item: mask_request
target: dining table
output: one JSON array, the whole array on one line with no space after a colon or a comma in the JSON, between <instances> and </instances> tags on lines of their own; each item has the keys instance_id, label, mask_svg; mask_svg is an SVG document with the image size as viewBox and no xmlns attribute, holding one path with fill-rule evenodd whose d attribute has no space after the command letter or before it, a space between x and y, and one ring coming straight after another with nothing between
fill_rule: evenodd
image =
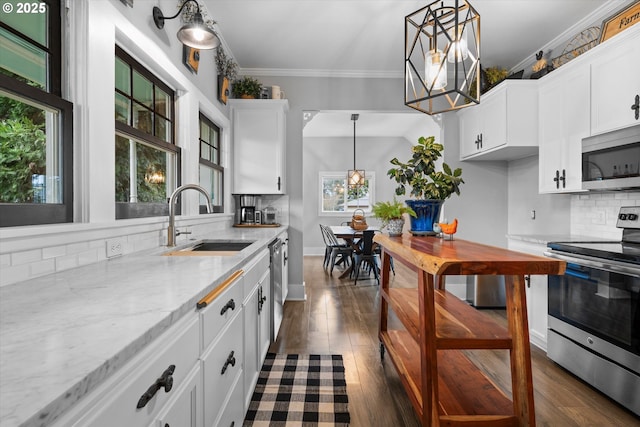
<instances>
[{"instance_id":1,"label":"dining table","mask_svg":"<svg viewBox=\"0 0 640 427\"><path fill-rule=\"evenodd\" d=\"M333 233L338 239L342 239L350 246L355 250L359 250L358 245L359 239L363 237L363 230L357 230L347 225L340 225L338 226L330 226L330 228ZM348 277L353 269L353 265L349 265L341 274L338 278L343 278ZM365 230L380 231L380 228L375 226L370 226Z\"/></svg>"}]
</instances>

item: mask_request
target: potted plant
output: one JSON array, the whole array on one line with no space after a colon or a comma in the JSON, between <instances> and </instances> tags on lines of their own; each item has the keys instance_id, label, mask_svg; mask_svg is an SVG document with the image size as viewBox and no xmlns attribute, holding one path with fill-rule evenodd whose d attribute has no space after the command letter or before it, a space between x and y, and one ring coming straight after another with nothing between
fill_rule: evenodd
<instances>
[{"instance_id":1,"label":"potted plant","mask_svg":"<svg viewBox=\"0 0 640 427\"><path fill-rule=\"evenodd\" d=\"M238 67L237 63L231 58L228 58L222 46L219 46L216 50L216 55L215 59L217 68L218 80L218 87L219 91L218 95L218 99L225 104L229 95L229 83L237 77Z\"/></svg>"},{"instance_id":2,"label":"potted plant","mask_svg":"<svg viewBox=\"0 0 640 427\"><path fill-rule=\"evenodd\" d=\"M405 201L416 213L417 217L411 217L411 233L418 235L434 235L433 225L438 219L442 203L453 194L460 194L459 185L465 182L461 177L462 171L460 167L452 171L447 163L442 163L442 170L436 170L436 162L441 156L444 148L442 144L435 143L435 137L420 137L417 144L412 147L412 157L405 163L395 158L390 161L395 167L388 170L387 175L399 184L395 191L397 195L406 195L406 186L412 187L409 194L417 199Z\"/></svg>"},{"instance_id":3,"label":"potted plant","mask_svg":"<svg viewBox=\"0 0 640 427\"><path fill-rule=\"evenodd\" d=\"M233 93L236 98L251 99L259 98L261 93L262 87L261 83L257 79L247 76L245 76L240 79L234 81L232 86L233 90Z\"/></svg>"},{"instance_id":4,"label":"potted plant","mask_svg":"<svg viewBox=\"0 0 640 427\"><path fill-rule=\"evenodd\" d=\"M387 228L390 236L401 236L405 221L403 215L406 213L415 218L416 214L411 207L400 202L394 197L393 202L377 202L372 208L372 212L375 217L382 220L382 229Z\"/></svg>"}]
</instances>

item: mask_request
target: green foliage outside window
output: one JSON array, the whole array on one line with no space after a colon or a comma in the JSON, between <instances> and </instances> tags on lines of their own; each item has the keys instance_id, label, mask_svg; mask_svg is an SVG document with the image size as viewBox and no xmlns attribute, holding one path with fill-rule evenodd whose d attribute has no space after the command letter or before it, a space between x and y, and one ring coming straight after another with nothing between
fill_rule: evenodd
<instances>
[{"instance_id":1,"label":"green foliage outside window","mask_svg":"<svg viewBox=\"0 0 640 427\"><path fill-rule=\"evenodd\" d=\"M45 173L46 159L45 114L43 110L1 95L0 100L0 160L0 203L31 203L34 199L34 189L32 183L32 175Z\"/></svg>"}]
</instances>

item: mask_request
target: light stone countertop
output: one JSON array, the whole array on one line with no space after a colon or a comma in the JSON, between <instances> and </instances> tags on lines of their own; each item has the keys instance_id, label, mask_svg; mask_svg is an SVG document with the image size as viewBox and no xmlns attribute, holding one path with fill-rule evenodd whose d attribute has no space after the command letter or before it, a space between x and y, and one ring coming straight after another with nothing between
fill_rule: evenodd
<instances>
[{"instance_id":1,"label":"light stone countertop","mask_svg":"<svg viewBox=\"0 0 640 427\"><path fill-rule=\"evenodd\" d=\"M228 229L202 238L229 240L256 240L253 244L234 256L160 256L169 250L165 247L149 252L141 252L7 286L0 287L0 424L4 427L32 427L49 425L84 395L90 392L160 334L194 308L199 300L287 228Z\"/></svg>"}]
</instances>

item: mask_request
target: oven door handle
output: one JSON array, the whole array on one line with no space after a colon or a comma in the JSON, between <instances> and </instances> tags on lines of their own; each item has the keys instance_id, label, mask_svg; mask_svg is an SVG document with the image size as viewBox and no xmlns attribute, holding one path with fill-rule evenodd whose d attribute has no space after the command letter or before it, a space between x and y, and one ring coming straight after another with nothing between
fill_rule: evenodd
<instances>
[{"instance_id":1,"label":"oven door handle","mask_svg":"<svg viewBox=\"0 0 640 427\"><path fill-rule=\"evenodd\" d=\"M551 258L562 260L567 262L615 273L622 274L640 279L640 269L631 267L614 261L610 261L604 262L601 260L588 257L579 257L567 256L551 250L552 251L545 251L544 255Z\"/></svg>"}]
</instances>

